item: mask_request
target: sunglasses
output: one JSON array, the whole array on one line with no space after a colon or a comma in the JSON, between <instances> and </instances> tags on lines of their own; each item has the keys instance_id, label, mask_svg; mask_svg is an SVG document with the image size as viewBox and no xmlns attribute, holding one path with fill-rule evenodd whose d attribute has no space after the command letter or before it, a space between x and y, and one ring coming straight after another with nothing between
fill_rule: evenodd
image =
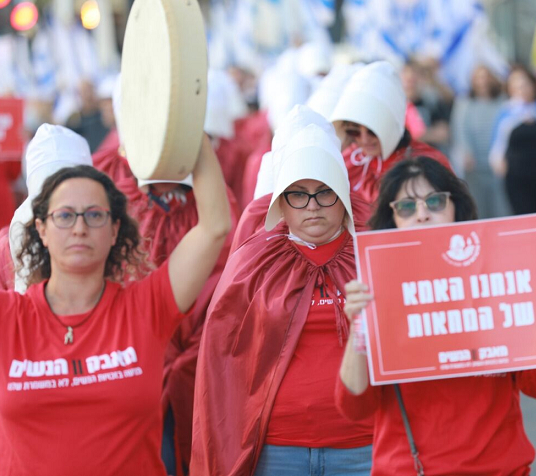
<instances>
[{"instance_id":1,"label":"sunglasses","mask_svg":"<svg viewBox=\"0 0 536 476\"><path fill-rule=\"evenodd\" d=\"M423 199L419 198L404 198L390 203L389 205L400 218L408 218L415 214L418 202L422 202L429 211L435 213L443 211L446 208L451 192L433 192Z\"/></svg>"}]
</instances>

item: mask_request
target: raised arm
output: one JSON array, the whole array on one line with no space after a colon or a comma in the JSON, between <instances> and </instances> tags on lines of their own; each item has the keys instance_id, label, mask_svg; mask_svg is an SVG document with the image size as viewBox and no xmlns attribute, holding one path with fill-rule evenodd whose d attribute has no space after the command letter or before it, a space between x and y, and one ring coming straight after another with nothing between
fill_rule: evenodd
<instances>
[{"instance_id":1,"label":"raised arm","mask_svg":"<svg viewBox=\"0 0 536 476\"><path fill-rule=\"evenodd\" d=\"M367 389L369 382L366 354L355 349L354 341L355 325L355 316L359 314L364 307L371 301L372 295L367 293L368 289L366 285L354 280L345 285L346 297L345 312L351 324L351 329L350 336L347 342L340 370L340 377L343 384L354 394L362 394Z\"/></svg>"},{"instance_id":2,"label":"raised arm","mask_svg":"<svg viewBox=\"0 0 536 476\"><path fill-rule=\"evenodd\" d=\"M194 302L214 267L226 237L231 228L231 220L225 185L220 166L211 146L209 138L204 135L200 153L193 172L193 186L198 215L198 223L184 237L173 251L169 261L169 276L174 295L178 308L183 312L189 309Z\"/></svg>"}]
</instances>

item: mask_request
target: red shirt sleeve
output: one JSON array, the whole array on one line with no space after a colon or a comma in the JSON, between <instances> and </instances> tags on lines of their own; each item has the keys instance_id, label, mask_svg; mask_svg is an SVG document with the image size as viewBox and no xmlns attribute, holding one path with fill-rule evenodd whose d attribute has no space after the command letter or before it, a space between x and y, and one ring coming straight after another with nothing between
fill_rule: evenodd
<instances>
[{"instance_id":1,"label":"red shirt sleeve","mask_svg":"<svg viewBox=\"0 0 536 476\"><path fill-rule=\"evenodd\" d=\"M181 313L176 304L169 277L168 259L162 265L148 276L143 279L128 286L125 292L135 304L136 313L141 316L150 316L152 321L151 326L158 338L167 341L170 339L179 322L193 311L196 302L185 313Z\"/></svg>"},{"instance_id":2,"label":"red shirt sleeve","mask_svg":"<svg viewBox=\"0 0 536 476\"><path fill-rule=\"evenodd\" d=\"M369 385L364 393L359 395L355 395L347 388L338 374L335 390L335 403L339 412L348 419L355 421L361 420L374 414L379 405L380 393L380 388Z\"/></svg>"},{"instance_id":3,"label":"red shirt sleeve","mask_svg":"<svg viewBox=\"0 0 536 476\"><path fill-rule=\"evenodd\" d=\"M520 391L527 395L531 397L536 398L536 369L515 372L515 377L517 385Z\"/></svg>"}]
</instances>

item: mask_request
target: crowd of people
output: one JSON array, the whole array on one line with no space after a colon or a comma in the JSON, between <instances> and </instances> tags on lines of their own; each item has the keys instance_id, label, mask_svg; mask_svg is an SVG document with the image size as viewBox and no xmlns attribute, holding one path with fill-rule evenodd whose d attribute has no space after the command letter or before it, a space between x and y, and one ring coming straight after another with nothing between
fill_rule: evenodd
<instances>
[{"instance_id":1,"label":"crowd of people","mask_svg":"<svg viewBox=\"0 0 536 476\"><path fill-rule=\"evenodd\" d=\"M80 83L80 98L84 106L63 125L44 123L36 129L24 155L25 195L0 228L0 303L3 307L0 385L0 476L144 475L249 476L340 474L528 475L536 453L524 432L519 391L536 398L536 370L392 385L370 386L361 312L374 298L356 277L353 237L361 231L424 226L536 212L534 149L536 118L536 78L526 67L513 66L505 84L483 65L474 68L469 96L458 96L439 80L435 61L411 60L399 69L387 61L340 63L305 73L297 71L304 48L290 48L259 78L240 67L209 71L205 133L192 174L180 181L139 180L132 173L121 137L120 82L102 84L98 102L90 82Z\"/></svg>"}]
</instances>

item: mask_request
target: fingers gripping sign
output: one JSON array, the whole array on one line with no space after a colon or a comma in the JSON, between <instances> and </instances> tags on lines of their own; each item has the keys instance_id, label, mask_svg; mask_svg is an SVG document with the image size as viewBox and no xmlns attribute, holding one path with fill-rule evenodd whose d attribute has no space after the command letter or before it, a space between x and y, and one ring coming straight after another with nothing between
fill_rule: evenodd
<instances>
[{"instance_id":1,"label":"fingers gripping sign","mask_svg":"<svg viewBox=\"0 0 536 476\"><path fill-rule=\"evenodd\" d=\"M352 333L355 351L362 354L366 354L366 325L361 311L366 307L373 298L372 294L368 293L369 289L367 285L354 279L345 285L346 298L346 302L344 310L351 324Z\"/></svg>"}]
</instances>

